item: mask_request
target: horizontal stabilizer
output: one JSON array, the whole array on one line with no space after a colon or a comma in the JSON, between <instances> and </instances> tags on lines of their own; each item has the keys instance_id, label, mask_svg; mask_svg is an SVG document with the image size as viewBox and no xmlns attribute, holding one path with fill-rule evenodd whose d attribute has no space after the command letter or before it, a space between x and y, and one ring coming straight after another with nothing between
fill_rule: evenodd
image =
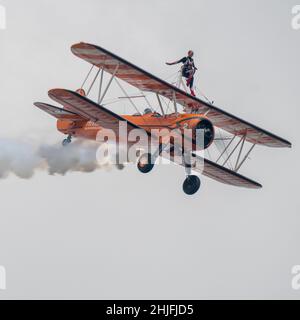
<instances>
[{"instance_id":1,"label":"horizontal stabilizer","mask_svg":"<svg viewBox=\"0 0 300 320\"><path fill-rule=\"evenodd\" d=\"M44 111L58 119L63 120L69 120L74 121L85 120L87 119L78 114L58 107L53 106L49 104L39 102L35 102L34 105L40 109Z\"/></svg>"},{"instance_id":2,"label":"horizontal stabilizer","mask_svg":"<svg viewBox=\"0 0 300 320\"><path fill-rule=\"evenodd\" d=\"M88 119L102 127L112 129L117 135L119 131L119 121L127 121L127 130L136 129L142 129L119 115L83 96L75 92L69 90L63 89L53 89L48 92L49 97L55 101L65 106L70 110L79 115Z\"/></svg>"}]
</instances>

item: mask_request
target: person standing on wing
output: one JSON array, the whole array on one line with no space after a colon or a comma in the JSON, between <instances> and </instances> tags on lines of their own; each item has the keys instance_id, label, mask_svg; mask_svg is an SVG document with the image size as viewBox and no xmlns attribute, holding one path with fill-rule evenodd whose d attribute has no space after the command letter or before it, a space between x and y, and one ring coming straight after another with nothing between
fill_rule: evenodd
<instances>
[{"instance_id":1,"label":"person standing on wing","mask_svg":"<svg viewBox=\"0 0 300 320\"><path fill-rule=\"evenodd\" d=\"M194 52L191 50L188 51L188 56L181 59L177 61L173 62L170 63L166 62L167 65L172 65L180 63L183 63L182 72L182 76L186 78L186 83L190 90L192 96L196 96L193 88L194 80L194 75L197 69L195 66L193 58Z\"/></svg>"}]
</instances>

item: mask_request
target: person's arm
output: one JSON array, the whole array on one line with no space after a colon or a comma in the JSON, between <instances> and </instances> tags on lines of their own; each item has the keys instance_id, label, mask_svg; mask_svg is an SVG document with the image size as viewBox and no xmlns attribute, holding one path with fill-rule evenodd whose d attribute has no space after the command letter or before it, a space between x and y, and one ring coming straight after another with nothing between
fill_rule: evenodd
<instances>
[{"instance_id":1,"label":"person's arm","mask_svg":"<svg viewBox=\"0 0 300 320\"><path fill-rule=\"evenodd\" d=\"M185 62L185 58L183 58L179 60L174 62L166 62L167 65L174 65L180 63L184 63Z\"/></svg>"},{"instance_id":2,"label":"person's arm","mask_svg":"<svg viewBox=\"0 0 300 320\"><path fill-rule=\"evenodd\" d=\"M167 65L174 65L179 63L181 61L177 61L173 62L166 62Z\"/></svg>"},{"instance_id":3,"label":"person's arm","mask_svg":"<svg viewBox=\"0 0 300 320\"><path fill-rule=\"evenodd\" d=\"M193 62L193 68L194 70L198 70L194 63L194 60Z\"/></svg>"}]
</instances>

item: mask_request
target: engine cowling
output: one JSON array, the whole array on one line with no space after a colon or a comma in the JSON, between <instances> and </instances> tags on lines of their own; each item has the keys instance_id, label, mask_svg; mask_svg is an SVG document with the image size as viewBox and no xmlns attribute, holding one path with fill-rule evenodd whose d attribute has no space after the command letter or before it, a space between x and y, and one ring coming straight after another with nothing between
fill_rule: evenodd
<instances>
[{"instance_id":1,"label":"engine cowling","mask_svg":"<svg viewBox=\"0 0 300 320\"><path fill-rule=\"evenodd\" d=\"M200 119L194 128L195 132L193 133L194 137L195 140L197 135L196 129L197 130L203 130L203 134L204 138L203 145L204 149L208 148L212 143L214 139L215 133L214 127L211 121L205 118L201 119L201 121Z\"/></svg>"}]
</instances>

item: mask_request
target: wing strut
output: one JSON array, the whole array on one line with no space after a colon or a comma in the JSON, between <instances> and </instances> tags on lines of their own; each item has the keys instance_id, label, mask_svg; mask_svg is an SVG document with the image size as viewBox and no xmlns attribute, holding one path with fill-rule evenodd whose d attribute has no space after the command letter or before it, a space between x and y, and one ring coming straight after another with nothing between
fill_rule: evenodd
<instances>
[{"instance_id":1,"label":"wing strut","mask_svg":"<svg viewBox=\"0 0 300 320\"><path fill-rule=\"evenodd\" d=\"M82 84L80 88L82 89L84 86L92 71L94 67L94 66L93 64L89 71Z\"/></svg>"},{"instance_id":2,"label":"wing strut","mask_svg":"<svg viewBox=\"0 0 300 320\"><path fill-rule=\"evenodd\" d=\"M234 148L226 159L222 165L222 166L226 166L225 165L234 153L240 144L245 138L245 134L244 136L242 136Z\"/></svg>"},{"instance_id":3,"label":"wing strut","mask_svg":"<svg viewBox=\"0 0 300 320\"><path fill-rule=\"evenodd\" d=\"M235 139L236 137L236 135L234 135L230 141L224 149L222 153L221 153L219 157L216 161L217 164L218 162L223 156L230 146Z\"/></svg>"},{"instance_id":4,"label":"wing strut","mask_svg":"<svg viewBox=\"0 0 300 320\"><path fill-rule=\"evenodd\" d=\"M174 90L173 93L173 98L174 108L176 115L178 114L177 103L176 98L176 94Z\"/></svg>"},{"instance_id":5,"label":"wing strut","mask_svg":"<svg viewBox=\"0 0 300 320\"><path fill-rule=\"evenodd\" d=\"M100 69L98 69L96 74L87 92L87 96L88 96L97 78L100 72Z\"/></svg>"},{"instance_id":6,"label":"wing strut","mask_svg":"<svg viewBox=\"0 0 300 320\"><path fill-rule=\"evenodd\" d=\"M165 118L165 115L164 110L162 106L161 100L158 93L156 93L157 99L162 113Z\"/></svg>"},{"instance_id":7,"label":"wing strut","mask_svg":"<svg viewBox=\"0 0 300 320\"><path fill-rule=\"evenodd\" d=\"M237 165L235 171L236 172L238 172L241 167L246 160L249 156L252 151L256 145L256 144L257 143L253 144L247 153L244 157L240 164Z\"/></svg>"},{"instance_id":8,"label":"wing strut","mask_svg":"<svg viewBox=\"0 0 300 320\"><path fill-rule=\"evenodd\" d=\"M101 71L100 80L99 88L98 97L98 104L100 104L101 94L103 81L104 71L102 67Z\"/></svg>"},{"instance_id":9,"label":"wing strut","mask_svg":"<svg viewBox=\"0 0 300 320\"><path fill-rule=\"evenodd\" d=\"M237 169L241 155L241 154L243 150L244 144L246 139L246 135L247 135L246 133L242 139L242 142L239 152L236 162L235 167L235 169L233 170L237 171Z\"/></svg>"},{"instance_id":10,"label":"wing strut","mask_svg":"<svg viewBox=\"0 0 300 320\"><path fill-rule=\"evenodd\" d=\"M119 64L117 64L115 69L111 76L111 77L103 93L103 94L100 99L98 105L99 103L100 105L103 100L113 80L119 68Z\"/></svg>"},{"instance_id":11,"label":"wing strut","mask_svg":"<svg viewBox=\"0 0 300 320\"><path fill-rule=\"evenodd\" d=\"M117 79L116 77L115 80L115 81L123 93L128 99L131 104L137 112L138 113L140 113L138 109L135 104L131 98L127 93L125 90L122 86Z\"/></svg>"}]
</instances>

